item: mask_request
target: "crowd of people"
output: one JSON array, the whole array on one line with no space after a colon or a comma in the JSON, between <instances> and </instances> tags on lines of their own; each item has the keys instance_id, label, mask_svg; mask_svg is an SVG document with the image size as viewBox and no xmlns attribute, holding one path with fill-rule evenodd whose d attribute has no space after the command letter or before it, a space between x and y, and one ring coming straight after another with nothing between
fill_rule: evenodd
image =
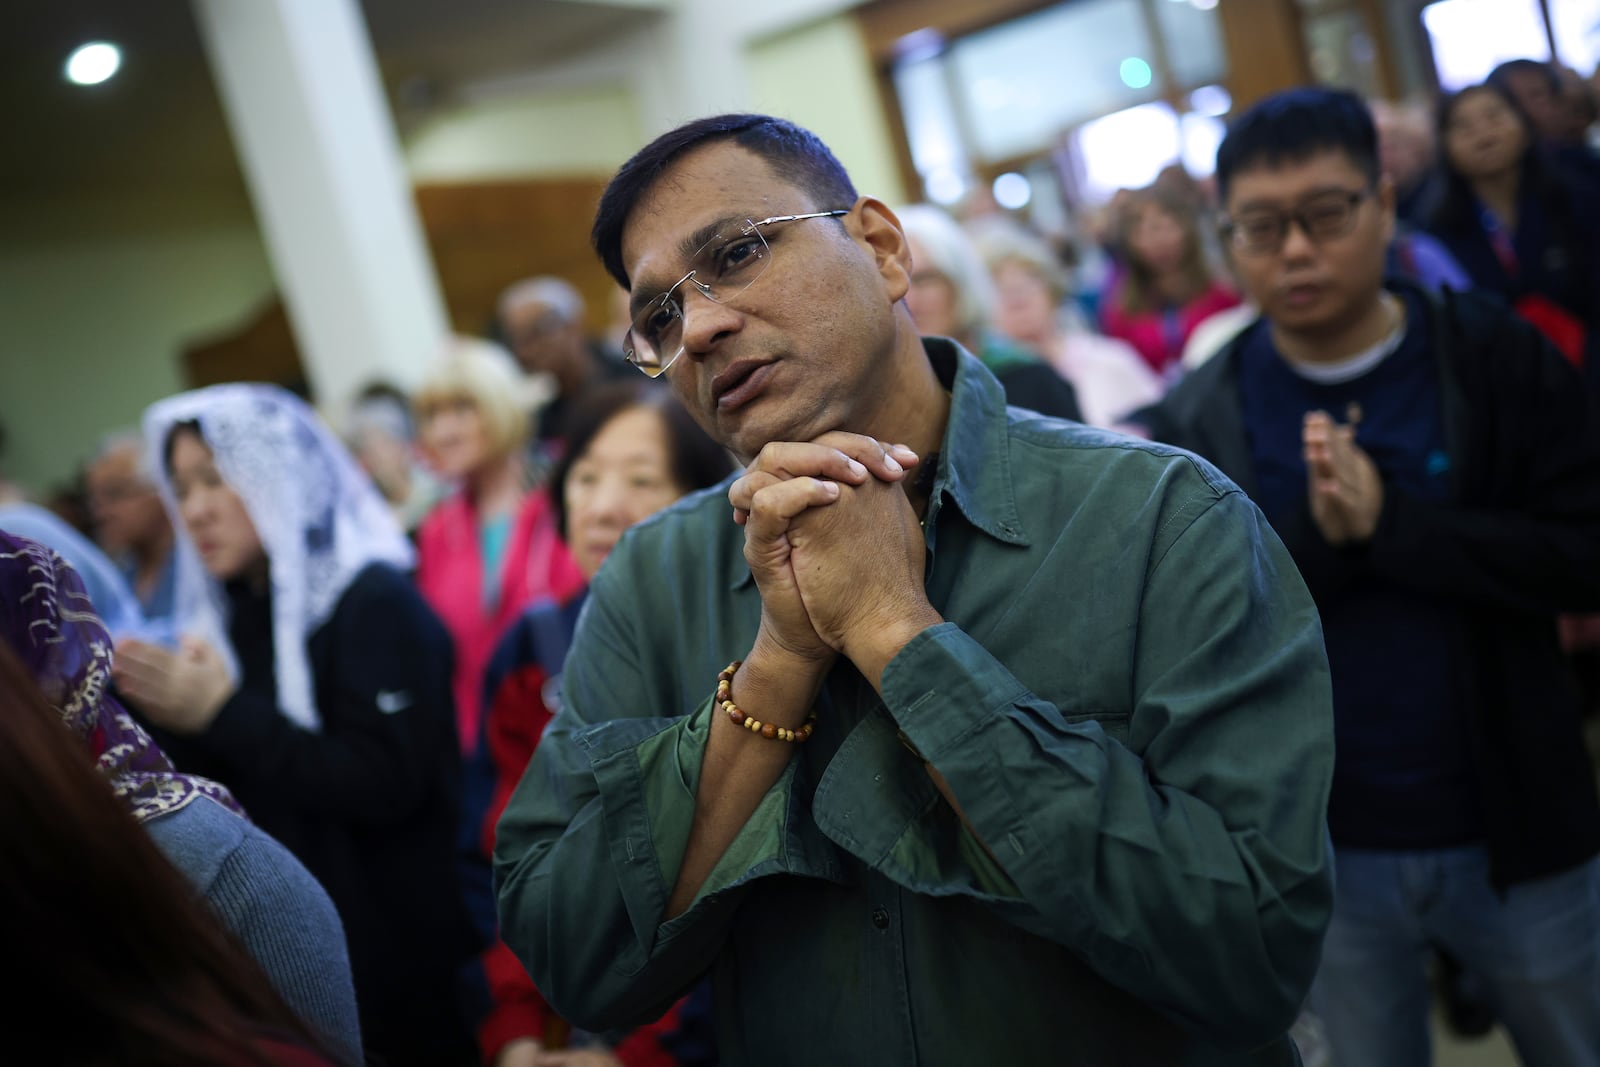
<instances>
[{"instance_id":1,"label":"crowd of people","mask_svg":"<svg viewBox=\"0 0 1600 1067\"><path fill-rule=\"evenodd\" d=\"M595 341L581 293L553 276L508 284L488 338L454 338L410 395L383 383L361 392L336 433L304 400L271 385L220 385L167 398L95 447L83 471L86 522L0 493L0 788L12 790L8 941L41 965L24 1014L73 998L104 1025L21 1035L26 1062L667 1067L725 1063L1333 1063L1426 1064L1434 980L1452 1008L1502 1024L1527 1065L1600 1065L1600 801L1583 725L1594 718L1600 546L1600 168L1587 89L1547 64L1518 61L1439 103L1435 118L1331 89L1290 89L1233 118L1209 183L1175 172L1115 198L1085 227L1107 268L1086 285L1081 252L1016 220L863 197L816 136L777 118L730 114L682 125L639 151L608 185L593 227L594 249L628 300L623 327Z\"/></svg>"}]
</instances>

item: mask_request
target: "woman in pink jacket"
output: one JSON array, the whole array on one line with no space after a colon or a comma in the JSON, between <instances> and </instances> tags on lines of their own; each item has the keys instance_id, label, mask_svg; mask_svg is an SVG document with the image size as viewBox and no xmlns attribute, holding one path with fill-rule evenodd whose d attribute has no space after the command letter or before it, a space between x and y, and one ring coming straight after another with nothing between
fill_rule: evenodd
<instances>
[{"instance_id":1,"label":"woman in pink jacket","mask_svg":"<svg viewBox=\"0 0 1600 1067\"><path fill-rule=\"evenodd\" d=\"M450 632L455 649L454 690L459 737L465 757L476 752L480 735L482 673L500 635L531 601L541 598L563 600L583 586L583 579L557 533L546 494L526 489L523 450L529 431L529 415L521 402L525 386L509 354L487 342L459 338L413 398L425 457L438 474L457 483L459 489L436 506L418 529L418 584L423 595Z\"/></svg>"}]
</instances>

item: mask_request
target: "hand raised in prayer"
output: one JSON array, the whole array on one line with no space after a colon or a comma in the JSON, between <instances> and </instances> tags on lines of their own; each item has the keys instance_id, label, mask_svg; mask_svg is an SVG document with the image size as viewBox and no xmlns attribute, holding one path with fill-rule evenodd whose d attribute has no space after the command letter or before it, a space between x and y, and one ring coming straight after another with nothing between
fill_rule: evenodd
<instances>
[{"instance_id":1,"label":"hand raised in prayer","mask_svg":"<svg viewBox=\"0 0 1600 1067\"><path fill-rule=\"evenodd\" d=\"M1382 479L1372 459L1355 441L1355 421L1340 425L1326 412L1317 411L1306 414L1303 425L1304 458L1307 465L1310 509L1314 522L1326 540L1336 546L1365 542L1373 536L1382 510L1384 491Z\"/></svg>"},{"instance_id":2,"label":"hand raised in prayer","mask_svg":"<svg viewBox=\"0 0 1600 1067\"><path fill-rule=\"evenodd\" d=\"M198 734L208 728L236 687L218 650L200 638L185 636L176 652L141 640L126 639L116 644L112 675L118 691L137 707L152 723L178 734Z\"/></svg>"},{"instance_id":3,"label":"hand raised in prayer","mask_svg":"<svg viewBox=\"0 0 1600 1067\"><path fill-rule=\"evenodd\" d=\"M787 529L791 570L806 613L820 640L849 658L870 682L877 684L883 668L914 635L943 620L928 602L925 587L926 544L914 506L901 486L871 478L858 485L838 485L836 501L826 508L813 508L795 516Z\"/></svg>"},{"instance_id":4,"label":"hand raised in prayer","mask_svg":"<svg viewBox=\"0 0 1600 1067\"><path fill-rule=\"evenodd\" d=\"M763 609L757 648L765 644L797 660L823 664L831 662L839 645L822 639L809 617L792 567L790 529L795 520L809 511L831 507L845 488L876 484L891 489L903 502L905 495L895 485L919 459L904 446L888 446L863 435L832 431L813 442L773 442L766 445L728 492L736 520L746 528L745 556L762 597Z\"/></svg>"}]
</instances>

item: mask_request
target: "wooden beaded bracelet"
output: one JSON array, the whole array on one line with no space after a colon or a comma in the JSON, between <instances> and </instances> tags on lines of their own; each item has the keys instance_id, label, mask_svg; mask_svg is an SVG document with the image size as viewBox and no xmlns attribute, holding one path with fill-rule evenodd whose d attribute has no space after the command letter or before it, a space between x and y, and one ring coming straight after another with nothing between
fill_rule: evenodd
<instances>
[{"instance_id":1,"label":"wooden beaded bracelet","mask_svg":"<svg viewBox=\"0 0 1600 1067\"><path fill-rule=\"evenodd\" d=\"M731 697L731 680L743 662L735 660L717 676L716 700L734 725L743 727L765 738L795 743L803 743L812 736L816 715L812 712L803 726L796 730L779 727L771 722L763 723L736 706Z\"/></svg>"}]
</instances>

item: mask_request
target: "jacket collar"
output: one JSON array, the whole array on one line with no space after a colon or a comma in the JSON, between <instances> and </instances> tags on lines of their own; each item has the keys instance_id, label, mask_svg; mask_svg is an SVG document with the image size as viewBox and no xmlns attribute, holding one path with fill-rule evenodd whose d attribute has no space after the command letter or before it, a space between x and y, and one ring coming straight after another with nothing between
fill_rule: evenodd
<instances>
[{"instance_id":1,"label":"jacket collar","mask_svg":"<svg viewBox=\"0 0 1600 1067\"><path fill-rule=\"evenodd\" d=\"M951 394L951 404L938 461L938 469L927 518L936 518L944 497L948 496L968 522L995 539L1010 544L1027 545L1011 471L1006 398L1000 382L978 360L955 342L942 338L926 338L923 345L936 374Z\"/></svg>"}]
</instances>

